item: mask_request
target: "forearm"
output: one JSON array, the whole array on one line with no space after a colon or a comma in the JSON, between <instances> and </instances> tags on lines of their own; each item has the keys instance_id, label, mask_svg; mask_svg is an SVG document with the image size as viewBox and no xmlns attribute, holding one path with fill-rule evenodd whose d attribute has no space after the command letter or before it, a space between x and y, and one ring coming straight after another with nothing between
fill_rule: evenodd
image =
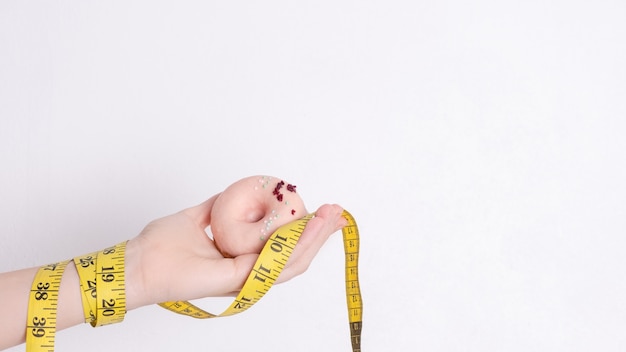
<instances>
[{"instance_id":1,"label":"forearm","mask_svg":"<svg viewBox=\"0 0 626 352\"><path fill-rule=\"evenodd\" d=\"M25 342L27 320L28 302L32 281L39 267L35 267L12 272L0 274L0 313L0 329L3 333L0 338L0 350ZM64 273L59 292L57 314L57 331L80 323L84 321L77 273L74 265L71 261Z\"/></svg>"},{"instance_id":2,"label":"forearm","mask_svg":"<svg viewBox=\"0 0 626 352\"><path fill-rule=\"evenodd\" d=\"M0 336L0 350L19 344L25 340L25 331L28 301L30 287L37 268L30 268L17 271L0 274L0 313L0 330L2 333Z\"/></svg>"}]
</instances>

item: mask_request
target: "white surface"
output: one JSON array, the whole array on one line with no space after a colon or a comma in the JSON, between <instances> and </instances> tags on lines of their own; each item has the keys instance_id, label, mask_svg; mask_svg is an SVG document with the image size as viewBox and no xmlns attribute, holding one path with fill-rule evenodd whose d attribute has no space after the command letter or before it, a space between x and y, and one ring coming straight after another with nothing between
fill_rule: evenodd
<instances>
[{"instance_id":1,"label":"white surface","mask_svg":"<svg viewBox=\"0 0 626 352\"><path fill-rule=\"evenodd\" d=\"M245 175L272 174L297 184L310 210L326 202L338 202L355 215L362 233L360 274L364 303L363 351L622 351L626 349L625 217L626 46L625 3L618 1L527 1L518 3L480 0L424 2L407 1L223 2L191 1L4 1L0 3L0 270L5 271L70 258L133 237L150 220L198 203ZM241 316L199 322L152 306L130 312L122 324L96 329L84 325L57 334L57 351L340 351L349 351L343 288L341 242L338 235L326 245L306 274L274 289L255 307ZM226 307L227 301L207 300L200 304L217 312Z\"/></svg>"}]
</instances>

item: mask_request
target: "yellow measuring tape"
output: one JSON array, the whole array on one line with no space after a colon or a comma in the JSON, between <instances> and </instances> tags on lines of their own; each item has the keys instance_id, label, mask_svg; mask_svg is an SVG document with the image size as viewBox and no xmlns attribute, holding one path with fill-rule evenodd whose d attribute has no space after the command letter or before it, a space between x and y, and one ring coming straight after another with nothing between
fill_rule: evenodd
<instances>
[{"instance_id":1,"label":"yellow measuring tape","mask_svg":"<svg viewBox=\"0 0 626 352\"><path fill-rule=\"evenodd\" d=\"M126 312L124 262L126 242L85 256L74 258L78 273L83 297L82 301L85 317L85 321L91 323L94 327L123 321ZM56 332L56 312L60 285L63 272L70 260L43 266L37 271L30 292L28 308L26 338L26 352L54 352L54 340Z\"/></svg>"},{"instance_id":2,"label":"yellow measuring tape","mask_svg":"<svg viewBox=\"0 0 626 352\"><path fill-rule=\"evenodd\" d=\"M54 338L56 330L56 309L61 279L64 269L68 262L65 262L52 264L41 267L36 274L30 291L26 331L26 351L53 351L54 345Z\"/></svg>"},{"instance_id":3,"label":"yellow measuring tape","mask_svg":"<svg viewBox=\"0 0 626 352\"><path fill-rule=\"evenodd\" d=\"M94 327L121 322L124 318L126 311L125 288L125 278L124 263L126 242L74 259L79 277L82 295L82 299L85 322L89 323Z\"/></svg>"},{"instance_id":4,"label":"yellow measuring tape","mask_svg":"<svg viewBox=\"0 0 626 352\"><path fill-rule=\"evenodd\" d=\"M125 242L98 252L74 258L80 281L85 319L94 327L123 321L125 311L124 264ZM261 252L241 291L230 306L222 313L218 315L209 313L186 301L175 301L160 303L159 305L173 312L201 319L227 316L243 312L261 299L269 290L275 282L285 266L308 221L316 215L310 214L302 218L281 227L271 235ZM56 307L62 273L69 261L44 266L39 269L33 282L29 299L26 345L26 352L53 352L56 321ZM352 351L361 352L362 306L358 275L359 235L357 224L351 214L344 210L342 215L349 223L342 229L345 257L345 272L346 294Z\"/></svg>"}]
</instances>

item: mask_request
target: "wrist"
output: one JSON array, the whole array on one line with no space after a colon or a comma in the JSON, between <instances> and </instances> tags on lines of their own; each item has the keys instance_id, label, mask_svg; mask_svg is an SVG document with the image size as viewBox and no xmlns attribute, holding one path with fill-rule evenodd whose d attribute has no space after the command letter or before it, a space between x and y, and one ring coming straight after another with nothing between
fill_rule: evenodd
<instances>
[{"instance_id":1,"label":"wrist","mask_svg":"<svg viewBox=\"0 0 626 352\"><path fill-rule=\"evenodd\" d=\"M135 238L136 239L129 240L126 245L125 262L125 281L126 307L127 311L147 305L154 304L147 293L148 291L145 286L145 282L141 264L142 260L141 250L140 246L139 239Z\"/></svg>"}]
</instances>

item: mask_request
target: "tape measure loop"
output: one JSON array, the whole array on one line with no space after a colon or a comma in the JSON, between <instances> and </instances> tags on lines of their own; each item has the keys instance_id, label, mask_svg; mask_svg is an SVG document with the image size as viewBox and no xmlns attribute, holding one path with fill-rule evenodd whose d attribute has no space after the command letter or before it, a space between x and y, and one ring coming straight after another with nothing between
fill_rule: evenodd
<instances>
[{"instance_id":1,"label":"tape measure loop","mask_svg":"<svg viewBox=\"0 0 626 352\"><path fill-rule=\"evenodd\" d=\"M85 321L95 327L122 321L126 312L124 264L126 241L100 251L73 258L78 273ZM71 260L40 267L36 273L30 292L27 317L26 346L26 352L53 352L55 338L58 295L64 270Z\"/></svg>"}]
</instances>

